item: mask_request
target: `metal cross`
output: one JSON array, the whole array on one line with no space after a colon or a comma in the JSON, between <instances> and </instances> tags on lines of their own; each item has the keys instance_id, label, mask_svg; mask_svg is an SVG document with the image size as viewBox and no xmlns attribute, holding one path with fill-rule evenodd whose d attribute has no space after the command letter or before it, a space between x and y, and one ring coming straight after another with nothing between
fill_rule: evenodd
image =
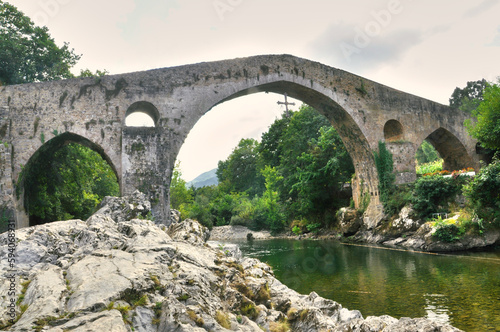
<instances>
[{"instance_id":1,"label":"metal cross","mask_svg":"<svg viewBox=\"0 0 500 332\"><path fill-rule=\"evenodd\" d=\"M289 113L288 106L289 105L295 106L295 103L293 102L288 102L287 99L287 93L284 93L285 102L282 102L278 101L277 104L280 105L285 105L286 109L286 116L289 117Z\"/></svg>"}]
</instances>

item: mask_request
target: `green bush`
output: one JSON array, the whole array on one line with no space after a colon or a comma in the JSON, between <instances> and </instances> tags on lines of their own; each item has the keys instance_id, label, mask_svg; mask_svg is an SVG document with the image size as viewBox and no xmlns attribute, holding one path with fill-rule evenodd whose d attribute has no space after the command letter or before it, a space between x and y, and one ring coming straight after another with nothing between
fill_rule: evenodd
<instances>
[{"instance_id":1,"label":"green bush","mask_svg":"<svg viewBox=\"0 0 500 332\"><path fill-rule=\"evenodd\" d=\"M432 213L447 212L449 202L460 192L464 181L462 176L445 178L439 175L434 175L430 176L425 176L417 180L415 183L414 195L412 201L413 205L418 217L426 219L430 217Z\"/></svg>"},{"instance_id":2,"label":"green bush","mask_svg":"<svg viewBox=\"0 0 500 332\"><path fill-rule=\"evenodd\" d=\"M484 219L488 223L500 223L500 160L495 160L490 164L482 168L480 172L466 185L464 187L464 194L468 199L468 203L472 209L479 217Z\"/></svg>"},{"instance_id":3,"label":"green bush","mask_svg":"<svg viewBox=\"0 0 500 332\"><path fill-rule=\"evenodd\" d=\"M459 239L460 239L461 235L462 235L459 227L455 224L440 224L436 229L435 234L434 232L433 236L444 242L453 242Z\"/></svg>"},{"instance_id":4,"label":"green bush","mask_svg":"<svg viewBox=\"0 0 500 332\"><path fill-rule=\"evenodd\" d=\"M297 235L301 235L302 233L302 231L299 226L295 225L294 227L293 225L292 232Z\"/></svg>"},{"instance_id":5,"label":"green bush","mask_svg":"<svg viewBox=\"0 0 500 332\"><path fill-rule=\"evenodd\" d=\"M409 183L405 185L401 185L393 186L393 190L389 194L387 197L387 201L384 204L384 212L390 216L394 215L399 214L403 207L407 205L412 201L413 197L413 187Z\"/></svg>"}]
</instances>

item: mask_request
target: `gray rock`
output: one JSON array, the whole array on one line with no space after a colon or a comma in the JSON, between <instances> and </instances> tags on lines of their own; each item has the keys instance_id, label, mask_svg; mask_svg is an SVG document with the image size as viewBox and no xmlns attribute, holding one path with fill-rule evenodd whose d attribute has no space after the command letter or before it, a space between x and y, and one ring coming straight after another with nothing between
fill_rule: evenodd
<instances>
[{"instance_id":1,"label":"gray rock","mask_svg":"<svg viewBox=\"0 0 500 332\"><path fill-rule=\"evenodd\" d=\"M189 219L187 219L180 223L170 225L167 232L172 239L180 241L185 241L191 244L198 245L203 245L207 241L210 236L210 232L207 227L202 226L199 222Z\"/></svg>"},{"instance_id":2,"label":"gray rock","mask_svg":"<svg viewBox=\"0 0 500 332\"><path fill-rule=\"evenodd\" d=\"M47 329L46 332L61 332L65 331L80 332L99 331L120 332L126 332L130 331L124 322L122 316L118 310L112 310L108 311L104 311L95 313L89 313L83 316L73 319L66 323L59 326Z\"/></svg>"},{"instance_id":3,"label":"gray rock","mask_svg":"<svg viewBox=\"0 0 500 332\"><path fill-rule=\"evenodd\" d=\"M221 247L216 244L207 245L208 230L195 221L189 220L172 225L166 233L164 225L156 225L152 221L135 218L139 211L146 211L149 206L142 201L141 195L135 194L129 197L108 198L99 211L84 222L77 220L53 223L19 230L21 260L18 273L30 281L21 303L26 310L23 314L19 306L14 310L20 319L11 327L10 331L31 331L33 326L50 332L77 331L130 331L133 326L135 331L229 331L221 325L230 326L232 331L261 331L259 325L266 329L273 328L274 324L288 315L292 331L379 331L420 331L427 328L442 331L457 331L450 326L423 319L397 319L387 316L363 318L358 311L345 309L337 302L323 298L314 292L308 295L299 294L277 280L269 266L256 259L242 257L237 245ZM17 299L21 296L22 282L18 277L13 281L15 296L8 295L10 282L6 277L0 284L0 305L5 309L11 298ZM4 262L7 254L5 238L0 237L0 262ZM9 317L3 314L0 323L6 325Z\"/></svg>"},{"instance_id":4,"label":"gray rock","mask_svg":"<svg viewBox=\"0 0 500 332\"><path fill-rule=\"evenodd\" d=\"M348 208L341 208L339 211L339 219L340 231L343 235L347 237L355 234L361 228L362 224L362 218L359 217L356 210Z\"/></svg>"}]
</instances>

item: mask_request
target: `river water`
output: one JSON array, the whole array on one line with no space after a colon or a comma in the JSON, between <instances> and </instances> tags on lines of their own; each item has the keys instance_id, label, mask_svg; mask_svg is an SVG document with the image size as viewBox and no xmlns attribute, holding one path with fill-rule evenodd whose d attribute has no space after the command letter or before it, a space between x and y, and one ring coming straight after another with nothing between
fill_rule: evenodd
<instances>
[{"instance_id":1,"label":"river water","mask_svg":"<svg viewBox=\"0 0 500 332\"><path fill-rule=\"evenodd\" d=\"M450 324L465 331L500 331L500 248L487 252L448 254L438 254L414 252L392 248L364 245L343 244L335 241L291 240L279 239L238 243L244 255L257 258L271 265L277 278L291 288L303 294L309 294L312 290L324 297L340 303L344 308L360 310L364 317L374 315L378 316L387 314L396 318L405 317L425 317Z\"/></svg>"}]
</instances>

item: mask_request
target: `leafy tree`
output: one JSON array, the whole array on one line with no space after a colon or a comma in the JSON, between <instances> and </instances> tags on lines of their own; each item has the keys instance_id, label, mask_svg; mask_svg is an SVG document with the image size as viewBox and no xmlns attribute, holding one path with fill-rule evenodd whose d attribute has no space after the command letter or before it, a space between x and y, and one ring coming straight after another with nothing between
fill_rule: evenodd
<instances>
[{"instance_id":1,"label":"leafy tree","mask_svg":"<svg viewBox=\"0 0 500 332\"><path fill-rule=\"evenodd\" d=\"M317 140L320 135L320 128L327 126L331 126L327 119L311 107L303 104L298 112L294 112L290 118L288 125L281 136L277 151L280 151L280 160L277 168L284 179L279 190L281 202L296 202L298 192L292 189L300 180L300 175L296 169L302 169L307 166L308 161L300 158L304 152L308 152L310 147L310 141L313 139ZM293 209L296 213L298 209Z\"/></svg>"},{"instance_id":2,"label":"leafy tree","mask_svg":"<svg viewBox=\"0 0 500 332\"><path fill-rule=\"evenodd\" d=\"M226 161L220 161L218 165L217 175L220 182L225 182L228 187L228 192L246 192L251 196L262 193L263 189L263 179L259 171L258 164L259 155L258 154L258 149L259 143L253 139L241 139L238 145L233 151Z\"/></svg>"},{"instance_id":3,"label":"leafy tree","mask_svg":"<svg viewBox=\"0 0 500 332\"><path fill-rule=\"evenodd\" d=\"M297 192L297 209L302 216L314 215L320 212L319 219L324 222L324 216L321 212L331 210L333 216L339 207L349 205L349 197L342 197L341 192L344 183L349 182L354 172L352 161L339 136L333 127L324 126L320 128L320 135L318 139L310 139L308 151L302 153L298 159L301 165L297 168L298 180L293 186L292 190Z\"/></svg>"},{"instance_id":4,"label":"leafy tree","mask_svg":"<svg viewBox=\"0 0 500 332\"><path fill-rule=\"evenodd\" d=\"M498 84L492 84L487 86L483 96L484 100L480 103L478 107L472 114L477 118L477 122L473 123L467 121L466 125L470 135L479 140L483 147L494 150L500 150L500 80Z\"/></svg>"},{"instance_id":5,"label":"leafy tree","mask_svg":"<svg viewBox=\"0 0 500 332\"><path fill-rule=\"evenodd\" d=\"M262 170L262 173L265 178L265 184L266 190L262 197L261 204L261 210L265 208L266 216L266 223L272 232L278 232L283 230L286 224L286 220L281 207L278 201L278 183L283 180L283 177L279 175L277 170L273 167L267 166Z\"/></svg>"},{"instance_id":6,"label":"leafy tree","mask_svg":"<svg viewBox=\"0 0 500 332\"><path fill-rule=\"evenodd\" d=\"M119 186L114 172L104 159L97 152L78 144L72 143L54 151L48 151L39 155L22 171L19 182L24 186L24 205L30 216L30 224L41 224L58 220L65 220L74 218L87 219L101 200L108 195L119 196Z\"/></svg>"},{"instance_id":7,"label":"leafy tree","mask_svg":"<svg viewBox=\"0 0 500 332\"><path fill-rule=\"evenodd\" d=\"M52 80L74 77L69 68L73 67L80 58L80 56L75 54L73 49L69 49L68 42L61 47L57 46L55 42L50 36L46 27L36 27L30 18L26 16L15 7L7 3L0 0L0 85L17 84L31 82Z\"/></svg>"},{"instance_id":8,"label":"leafy tree","mask_svg":"<svg viewBox=\"0 0 500 332\"><path fill-rule=\"evenodd\" d=\"M428 142L427 141L423 141L421 145L417 150L415 157L417 161L417 164L420 165L436 161L440 158L438 151Z\"/></svg>"},{"instance_id":9,"label":"leafy tree","mask_svg":"<svg viewBox=\"0 0 500 332\"><path fill-rule=\"evenodd\" d=\"M467 112L471 112L477 108L477 107L483 99L483 95L484 91L488 84L486 80L482 79L477 81L471 81L467 82L467 86L462 89L456 87L449 100L451 107L460 109Z\"/></svg>"},{"instance_id":10,"label":"leafy tree","mask_svg":"<svg viewBox=\"0 0 500 332\"><path fill-rule=\"evenodd\" d=\"M284 136L287 131L288 126L290 122L290 117L283 115L281 119L276 119L274 123L270 126L268 131L262 134L261 142L258 148L259 153L261 160L261 169L266 165L273 167L279 166L281 162L281 158L283 151L283 140ZM291 111L290 113L292 117L295 112Z\"/></svg>"},{"instance_id":11,"label":"leafy tree","mask_svg":"<svg viewBox=\"0 0 500 332\"><path fill-rule=\"evenodd\" d=\"M193 199L191 192L187 189L186 185L186 181L181 178L182 174L180 170L180 165L181 164L177 163L174 168L171 182L170 187L170 202L172 208L180 211L182 216L186 213L184 209L187 205L191 203Z\"/></svg>"}]
</instances>

